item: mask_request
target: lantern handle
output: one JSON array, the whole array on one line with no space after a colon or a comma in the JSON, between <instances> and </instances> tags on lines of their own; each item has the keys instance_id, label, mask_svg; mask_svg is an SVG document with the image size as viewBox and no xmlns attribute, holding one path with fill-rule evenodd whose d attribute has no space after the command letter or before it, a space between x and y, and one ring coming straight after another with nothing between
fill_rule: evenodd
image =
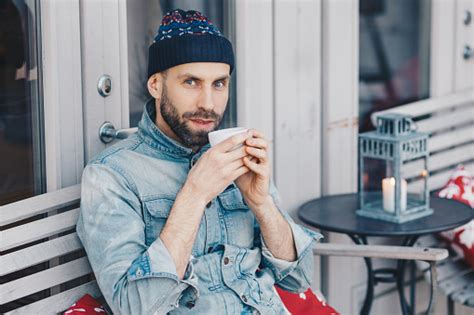
<instances>
[{"instance_id":1,"label":"lantern handle","mask_svg":"<svg viewBox=\"0 0 474 315\"><path fill-rule=\"evenodd\" d=\"M417 131L418 129L418 125L416 123L411 117L407 117L406 119L409 123L410 129L409 127L410 131Z\"/></svg>"}]
</instances>

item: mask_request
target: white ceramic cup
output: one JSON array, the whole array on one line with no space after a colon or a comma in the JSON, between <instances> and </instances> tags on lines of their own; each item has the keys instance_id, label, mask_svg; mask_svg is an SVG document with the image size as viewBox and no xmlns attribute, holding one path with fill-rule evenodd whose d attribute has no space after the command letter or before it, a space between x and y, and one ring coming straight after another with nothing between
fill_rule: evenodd
<instances>
[{"instance_id":1,"label":"white ceramic cup","mask_svg":"<svg viewBox=\"0 0 474 315\"><path fill-rule=\"evenodd\" d=\"M230 137L231 137L238 134L243 133L248 131L248 128L242 127L236 127L234 128L230 128L222 129L211 132L208 134L209 140L211 147L214 146Z\"/></svg>"}]
</instances>

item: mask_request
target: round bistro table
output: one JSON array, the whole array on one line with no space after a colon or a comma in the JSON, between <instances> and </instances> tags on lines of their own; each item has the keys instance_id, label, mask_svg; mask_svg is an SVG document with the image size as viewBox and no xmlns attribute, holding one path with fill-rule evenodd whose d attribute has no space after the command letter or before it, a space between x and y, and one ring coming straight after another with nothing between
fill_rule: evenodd
<instances>
[{"instance_id":1,"label":"round bistro table","mask_svg":"<svg viewBox=\"0 0 474 315\"><path fill-rule=\"evenodd\" d=\"M359 193L346 194L326 196L306 202L298 210L298 215L301 220L311 226L326 231L342 233L346 234L357 244L368 244L367 237L373 236L396 237L403 237L402 246L413 246L418 238L423 235L436 233L455 228L467 223L474 218L474 209L458 201L436 197L430 197L430 207L435 211L432 215L400 224L363 217L355 215L359 205ZM373 300L374 292L374 286L381 282L395 282L399 293L401 309L404 315L414 313L415 281L413 265L411 275L410 306L406 301L403 288L406 260L397 260L397 268L387 268L373 269L371 258L364 258L368 273L368 282L365 300L360 314L369 314ZM431 308L432 298L427 309Z\"/></svg>"}]
</instances>

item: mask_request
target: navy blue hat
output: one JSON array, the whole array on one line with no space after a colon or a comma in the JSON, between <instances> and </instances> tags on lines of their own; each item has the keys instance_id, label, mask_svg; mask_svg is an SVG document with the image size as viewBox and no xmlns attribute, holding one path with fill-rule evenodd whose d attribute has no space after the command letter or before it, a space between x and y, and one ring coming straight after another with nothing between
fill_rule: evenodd
<instances>
[{"instance_id":1,"label":"navy blue hat","mask_svg":"<svg viewBox=\"0 0 474 315\"><path fill-rule=\"evenodd\" d=\"M234 66L234 55L231 42L223 36L217 27L212 24L209 20L199 12L194 10L186 11L176 9L165 14L154 41L149 48L148 77L177 65L194 62L216 62L225 63L230 65L230 73L232 73Z\"/></svg>"}]
</instances>

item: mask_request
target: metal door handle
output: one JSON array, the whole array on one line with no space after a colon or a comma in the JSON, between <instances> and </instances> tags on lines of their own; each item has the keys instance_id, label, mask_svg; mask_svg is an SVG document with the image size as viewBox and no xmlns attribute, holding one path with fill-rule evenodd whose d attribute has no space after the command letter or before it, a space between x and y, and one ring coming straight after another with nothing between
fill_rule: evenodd
<instances>
[{"instance_id":1,"label":"metal door handle","mask_svg":"<svg viewBox=\"0 0 474 315\"><path fill-rule=\"evenodd\" d=\"M100 140L104 143L109 143L115 139L123 139L127 138L137 132L138 128L137 127L124 129L115 129L114 125L110 122L104 122L100 128L99 130L99 134Z\"/></svg>"},{"instance_id":2,"label":"metal door handle","mask_svg":"<svg viewBox=\"0 0 474 315\"><path fill-rule=\"evenodd\" d=\"M470 59L474 54L473 50L469 45L465 45L463 52L463 58L466 60Z\"/></svg>"}]
</instances>

